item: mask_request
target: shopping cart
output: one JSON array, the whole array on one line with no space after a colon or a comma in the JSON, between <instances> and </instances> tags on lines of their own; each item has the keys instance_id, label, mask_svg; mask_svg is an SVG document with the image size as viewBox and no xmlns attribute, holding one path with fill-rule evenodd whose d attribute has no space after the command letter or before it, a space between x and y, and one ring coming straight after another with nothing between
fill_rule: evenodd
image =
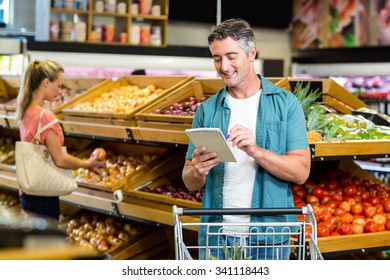
<instances>
[{"instance_id":1,"label":"shopping cart","mask_svg":"<svg viewBox=\"0 0 390 280\"><path fill-rule=\"evenodd\" d=\"M204 209L180 208L175 205L172 208L174 219L175 256L177 260L191 260L195 259L204 260L224 259L233 260L244 260L257 259L274 260L280 259L287 254L287 259L306 260L324 260L317 246L317 225L313 210L310 204L307 205L301 208L284 208L250 209L243 208L233 209ZM221 223L182 222L179 217L184 216L211 215L255 215L264 216L289 215L305 215L297 222L277 222ZM205 245L186 245L183 238L183 234L187 230L196 231L201 229L205 231ZM232 233L227 233L226 228L232 226L242 230Z\"/></svg>"}]
</instances>

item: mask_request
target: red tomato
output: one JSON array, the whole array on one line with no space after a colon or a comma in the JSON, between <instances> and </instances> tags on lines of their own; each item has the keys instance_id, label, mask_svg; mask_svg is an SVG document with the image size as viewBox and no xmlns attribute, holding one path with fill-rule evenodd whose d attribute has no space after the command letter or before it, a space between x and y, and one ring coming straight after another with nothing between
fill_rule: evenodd
<instances>
[{"instance_id":1,"label":"red tomato","mask_svg":"<svg viewBox=\"0 0 390 280\"><path fill-rule=\"evenodd\" d=\"M352 233L353 227L352 229L352 224L344 222L345 223L340 223L340 224L337 230L341 235L348 235Z\"/></svg>"},{"instance_id":2,"label":"red tomato","mask_svg":"<svg viewBox=\"0 0 390 280\"><path fill-rule=\"evenodd\" d=\"M300 198L302 199L305 198L307 194L305 189L303 188L299 188L301 189L297 189L292 193L294 194Z\"/></svg>"},{"instance_id":3,"label":"red tomato","mask_svg":"<svg viewBox=\"0 0 390 280\"><path fill-rule=\"evenodd\" d=\"M385 212L390 212L390 199L385 200L383 203L382 202L384 209Z\"/></svg>"},{"instance_id":4,"label":"red tomato","mask_svg":"<svg viewBox=\"0 0 390 280\"><path fill-rule=\"evenodd\" d=\"M359 215L363 213L363 207L361 203L357 203L353 205L352 204L350 212L354 215Z\"/></svg>"},{"instance_id":5,"label":"red tomato","mask_svg":"<svg viewBox=\"0 0 390 280\"><path fill-rule=\"evenodd\" d=\"M356 186L360 186L362 183L362 179L358 177L354 176L351 178L353 184Z\"/></svg>"},{"instance_id":6,"label":"red tomato","mask_svg":"<svg viewBox=\"0 0 390 280\"><path fill-rule=\"evenodd\" d=\"M316 185L314 181L308 180L303 184L303 186L308 193L312 193L311 192L314 187L316 187Z\"/></svg>"},{"instance_id":7,"label":"red tomato","mask_svg":"<svg viewBox=\"0 0 390 280\"><path fill-rule=\"evenodd\" d=\"M307 205L304 201L300 200L302 201L299 201L294 204L295 206L295 207L299 208L300 207L306 206Z\"/></svg>"},{"instance_id":8,"label":"red tomato","mask_svg":"<svg viewBox=\"0 0 390 280\"><path fill-rule=\"evenodd\" d=\"M352 198L354 198L356 202L362 202L362 198L361 195L356 195Z\"/></svg>"},{"instance_id":9,"label":"red tomato","mask_svg":"<svg viewBox=\"0 0 390 280\"><path fill-rule=\"evenodd\" d=\"M313 195L307 195L306 198L306 203L313 205L319 205L319 198Z\"/></svg>"},{"instance_id":10,"label":"red tomato","mask_svg":"<svg viewBox=\"0 0 390 280\"><path fill-rule=\"evenodd\" d=\"M334 190L338 188L339 186L339 182L336 180L330 180L325 183L325 188L329 190Z\"/></svg>"},{"instance_id":11,"label":"red tomato","mask_svg":"<svg viewBox=\"0 0 390 280\"><path fill-rule=\"evenodd\" d=\"M347 172L342 172L342 173L339 180L342 185L344 185L348 184L352 182L352 178L351 173Z\"/></svg>"},{"instance_id":12,"label":"red tomato","mask_svg":"<svg viewBox=\"0 0 390 280\"><path fill-rule=\"evenodd\" d=\"M343 197L342 194L338 193L335 193L330 197L334 200L342 201Z\"/></svg>"},{"instance_id":13,"label":"red tomato","mask_svg":"<svg viewBox=\"0 0 390 280\"><path fill-rule=\"evenodd\" d=\"M383 214L378 213L380 214L376 214L372 217L373 221L374 221L378 224L383 225L385 225L387 220L385 215L382 213Z\"/></svg>"},{"instance_id":14,"label":"red tomato","mask_svg":"<svg viewBox=\"0 0 390 280\"><path fill-rule=\"evenodd\" d=\"M367 205L363 206L363 214L366 218L370 218L374 216L376 213L376 207L375 207L371 205Z\"/></svg>"},{"instance_id":15,"label":"red tomato","mask_svg":"<svg viewBox=\"0 0 390 280\"><path fill-rule=\"evenodd\" d=\"M390 231L390 219L387 219L385 226L385 229Z\"/></svg>"},{"instance_id":16,"label":"red tomato","mask_svg":"<svg viewBox=\"0 0 390 280\"><path fill-rule=\"evenodd\" d=\"M329 194L327 196L325 193L321 199L320 203L322 204L326 204L330 199L331 201L331 198Z\"/></svg>"},{"instance_id":17,"label":"red tomato","mask_svg":"<svg viewBox=\"0 0 390 280\"><path fill-rule=\"evenodd\" d=\"M350 212L351 208L350 204L349 203L345 201L341 201L338 206L338 208L344 209L346 213Z\"/></svg>"},{"instance_id":18,"label":"red tomato","mask_svg":"<svg viewBox=\"0 0 390 280\"><path fill-rule=\"evenodd\" d=\"M378 226L376 222L374 221L369 221L365 224L364 228L364 232L368 233L375 232L378 230Z\"/></svg>"},{"instance_id":19,"label":"red tomato","mask_svg":"<svg viewBox=\"0 0 390 280\"><path fill-rule=\"evenodd\" d=\"M375 196L370 196L368 199L368 203L369 201L372 205L376 206L375 205L379 204L380 200L379 197Z\"/></svg>"},{"instance_id":20,"label":"red tomato","mask_svg":"<svg viewBox=\"0 0 390 280\"><path fill-rule=\"evenodd\" d=\"M333 209L337 208L339 202L335 200L330 200L325 204L328 206L332 208Z\"/></svg>"},{"instance_id":21,"label":"red tomato","mask_svg":"<svg viewBox=\"0 0 390 280\"><path fill-rule=\"evenodd\" d=\"M363 201L367 200L369 196L369 192L367 191L363 191L361 195L362 201Z\"/></svg>"},{"instance_id":22,"label":"red tomato","mask_svg":"<svg viewBox=\"0 0 390 280\"><path fill-rule=\"evenodd\" d=\"M364 226L366 223L365 219L360 217L361 218L358 218L354 217L352 223L353 224L360 224Z\"/></svg>"},{"instance_id":23,"label":"red tomato","mask_svg":"<svg viewBox=\"0 0 390 280\"><path fill-rule=\"evenodd\" d=\"M345 201L351 206L355 204L356 204L356 200L352 197L348 197L344 196L343 199L343 201Z\"/></svg>"},{"instance_id":24,"label":"red tomato","mask_svg":"<svg viewBox=\"0 0 390 280\"><path fill-rule=\"evenodd\" d=\"M354 223L353 225L352 223L352 234L359 234L364 232L364 225L358 223Z\"/></svg>"},{"instance_id":25,"label":"red tomato","mask_svg":"<svg viewBox=\"0 0 390 280\"><path fill-rule=\"evenodd\" d=\"M385 231L385 225L379 224L378 225L377 232Z\"/></svg>"},{"instance_id":26,"label":"red tomato","mask_svg":"<svg viewBox=\"0 0 390 280\"><path fill-rule=\"evenodd\" d=\"M297 184L293 183L291 187L292 191L294 192L298 189L304 189L302 185Z\"/></svg>"},{"instance_id":27,"label":"red tomato","mask_svg":"<svg viewBox=\"0 0 390 280\"><path fill-rule=\"evenodd\" d=\"M327 227L329 229L330 233L333 232L336 226L333 222L329 220L329 221L322 222L323 226Z\"/></svg>"},{"instance_id":28,"label":"red tomato","mask_svg":"<svg viewBox=\"0 0 390 280\"><path fill-rule=\"evenodd\" d=\"M346 222L347 223L352 223L353 219L353 215L350 213L347 213L343 214L340 218L340 222L342 223Z\"/></svg>"},{"instance_id":29,"label":"red tomato","mask_svg":"<svg viewBox=\"0 0 390 280\"><path fill-rule=\"evenodd\" d=\"M308 222L308 219L306 215L302 214L298 214L297 217L298 221L303 221Z\"/></svg>"},{"instance_id":30,"label":"red tomato","mask_svg":"<svg viewBox=\"0 0 390 280\"><path fill-rule=\"evenodd\" d=\"M330 211L324 210L323 211L319 218L320 221L327 221L332 217L332 213Z\"/></svg>"},{"instance_id":31,"label":"red tomato","mask_svg":"<svg viewBox=\"0 0 390 280\"><path fill-rule=\"evenodd\" d=\"M331 232L330 229L323 224L321 223L325 223L324 222L317 224L317 236L320 237L325 237L329 236Z\"/></svg>"},{"instance_id":32,"label":"red tomato","mask_svg":"<svg viewBox=\"0 0 390 280\"><path fill-rule=\"evenodd\" d=\"M340 217L347 213L344 209L340 208L336 208L333 213L334 216L340 216Z\"/></svg>"},{"instance_id":33,"label":"red tomato","mask_svg":"<svg viewBox=\"0 0 390 280\"><path fill-rule=\"evenodd\" d=\"M322 199L324 196L324 188L320 187L321 186L317 186L313 188L311 194L312 195L318 198L318 199Z\"/></svg>"},{"instance_id":34,"label":"red tomato","mask_svg":"<svg viewBox=\"0 0 390 280\"><path fill-rule=\"evenodd\" d=\"M376 208L376 213L384 213L384 208L383 204L380 203L375 206Z\"/></svg>"},{"instance_id":35,"label":"red tomato","mask_svg":"<svg viewBox=\"0 0 390 280\"><path fill-rule=\"evenodd\" d=\"M340 217L338 216L333 216L329 218L328 221L334 225L334 227L337 227L339 225L340 221Z\"/></svg>"},{"instance_id":36,"label":"red tomato","mask_svg":"<svg viewBox=\"0 0 390 280\"><path fill-rule=\"evenodd\" d=\"M347 183L349 184L344 185L343 189L343 193L344 195L352 197L357 194L357 190L356 186L351 183Z\"/></svg>"}]
</instances>

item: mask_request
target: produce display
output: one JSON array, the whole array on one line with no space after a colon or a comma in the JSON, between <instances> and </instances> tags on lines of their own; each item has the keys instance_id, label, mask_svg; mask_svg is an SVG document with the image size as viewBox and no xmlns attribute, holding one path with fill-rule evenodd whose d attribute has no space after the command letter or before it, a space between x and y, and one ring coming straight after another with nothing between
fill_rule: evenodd
<instances>
[{"instance_id":1,"label":"produce display","mask_svg":"<svg viewBox=\"0 0 390 280\"><path fill-rule=\"evenodd\" d=\"M6 208L14 206L18 204L19 202L19 198L16 194L12 194L4 193L0 192L0 207L6 207Z\"/></svg>"},{"instance_id":2,"label":"produce display","mask_svg":"<svg viewBox=\"0 0 390 280\"><path fill-rule=\"evenodd\" d=\"M94 149L92 153L99 153L99 160L106 160L106 166L100 169L101 173L100 175L88 169L84 168L79 168L71 171L77 180L88 183L101 183L108 186L112 186L119 183L136 171L139 170L159 156L159 154L155 153L146 153L142 156L134 155L127 155L123 153L119 153L111 149L106 151L103 147L99 147ZM89 153L81 158L86 159L89 157Z\"/></svg>"},{"instance_id":3,"label":"produce display","mask_svg":"<svg viewBox=\"0 0 390 280\"><path fill-rule=\"evenodd\" d=\"M168 196L173 198L177 198L184 199L197 202L202 202L203 196L203 187L201 190L197 191L188 191L184 184L181 180L177 180L172 182L160 185L154 188L150 188L147 186L142 187L139 191L154 193Z\"/></svg>"},{"instance_id":4,"label":"produce display","mask_svg":"<svg viewBox=\"0 0 390 280\"><path fill-rule=\"evenodd\" d=\"M63 86L61 90L60 89L60 94L51 102L47 100L44 101L44 106L46 109L50 109L55 108L68 102L74 98L78 96L86 90L84 89L77 89L79 90L74 89L70 89L64 86Z\"/></svg>"},{"instance_id":5,"label":"produce display","mask_svg":"<svg viewBox=\"0 0 390 280\"><path fill-rule=\"evenodd\" d=\"M164 90L160 88L153 84L151 84L143 88L137 85L125 85L108 91L103 93L89 101L80 102L71 107L72 110L81 111L91 112L110 113L130 113L136 108L143 105L159 96Z\"/></svg>"},{"instance_id":6,"label":"produce display","mask_svg":"<svg viewBox=\"0 0 390 280\"><path fill-rule=\"evenodd\" d=\"M308 83L304 86L298 82L294 92L298 99L301 105L305 115L309 143L313 143L323 141L334 141L357 140L371 140L390 139L390 121L389 126L383 125L378 125L364 116L365 111L362 111L360 115L358 110L355 111L356 114L342 114L338 113L333 109L325 105L323 105L321 101L318 101L322 93L318 90L310 90L310 83Z\"/></svg>"},{"instance_id":7,"label":"produce display","mask_svg":"<svg viewBox=\"0 0 390 280\"><path fill-rule=\"evenodd\" d=\"M310 204L312 205L317 222L317 233L318 237L368 233L386 231L390 231L390 188L386 185L375 182L369 179L362 179L356 176L352 176L350 172L340 170L334 167L329 167L313 175L303 185L293 184L292 188L295 206L300 207ZM298 219L303 220L307 218L303 215L299 215Z\"/></svg>"},{"instance_id":8,"label":"produce display","mask_svg":"<svg viewBox=\"0 0 390 280\"><path fill-rule=\"evenodd\" d=\"M93 212L84 212L72 218L62 226L66 231L69 240L72 244L76 244L89 249L96 250L103 253L108 251L113 248L121 245L129 241L138 234L144 231L140 224L116 217L108 216Z\"/></svg>"},{"instance_id":9,"label":"produce display","mask_svg":"<svg viewBox=\"0 0 390 280\"><path fill-rule=\"evenodd\" d=\"M44 100L44 108L49 109L53 109L68 102L74 98L78 96L86 90L84 89L69 89L64 86L60 91L59 95L57 95L55 99L51 102L47 100ZM17 102L16 98L6 103L7 104L7 108L10 109L13 107L16 109L16 102Z\"/></svg>"},{"instance_id":10,"label":"produce display","mask_svg":"<svg viewBox=\"0 0 390 280\"><path fill-rule=\"evenodd\" d=\"M179 116L194 116L196 111L199 107L200 103L207 99L207 97L203 97L198 100L194 97L191 97L183 103L176 102L167 108L161 109L157 109L152 112L154 114L174 115Z\"/></svg>"},{"instance_id":11,"label":"produce display","mask_svg":"<svg viewBox=\"0 0 390 280\"><path fill-rule=\"evenodd\" d=\"M15 164L15 142L12 138L8 137L0 137L0 163L6 163L11 165Z\"/></svg>"}]
</instances>

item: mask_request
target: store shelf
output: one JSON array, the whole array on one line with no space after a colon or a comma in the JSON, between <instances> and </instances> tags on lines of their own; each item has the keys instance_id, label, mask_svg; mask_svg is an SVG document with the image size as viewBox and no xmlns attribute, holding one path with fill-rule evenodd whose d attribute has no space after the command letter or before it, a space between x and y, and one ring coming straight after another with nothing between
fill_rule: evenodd
<instances>
[{"instance_id":1,"label":"store shelf","mask_svg":"<svg viewBox=\"0 0 390 280\"><path fill-rule=\"evenodd\" d=\"M337 252L341 254L350 251L357 251L364 252L367 250L375 248L390 248L390 234L389 230L384 232L378 232L370 233L356 234L341 236L336 236L324 237L318 238L318 246L320 251L324 254Z\"/></svg>"},{"instance_id":2,"label":"store shelf","mask_svg":"<svg viewBox=\"0 0 390 280\"><path fill-rule=\"evenodd\" d=\"M311 145L311 150L312 160L342 159L350 158L351 159L367 158L380 157L390 157L390 140L347 140L349 141L331 142L319 142Z\"/></svg>"},{"instance_id":3,"label":"store shelf","mask_svg":"<svg viewBox=\"0 0 390 280\"><path fill-rule=\"evenodd\" d=\"M73 205L82 208L124 218L141 220L148 223L152 222L157 224L161 224L169 226L173 226L172 207L171 205L162 208L155 204L153 205L142 205L139 200L130 198L125 198L124 201L119 202L114 199L113 193L106 192L80 187L78 190L69 195L60 197L61 202ZM199 217L187 217L185 221L199 221Z\"/></svg>"}]
</instances>

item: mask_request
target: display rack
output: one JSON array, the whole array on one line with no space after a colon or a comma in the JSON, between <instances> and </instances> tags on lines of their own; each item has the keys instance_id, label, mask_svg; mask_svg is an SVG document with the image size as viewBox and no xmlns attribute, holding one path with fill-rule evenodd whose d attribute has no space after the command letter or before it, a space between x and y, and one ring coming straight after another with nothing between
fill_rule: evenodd
<instances>
[{"instance_id":1,"label":"display rack","mask_svg":"<svg viewBox=\"0 0 390 280\"><path fill-rule=\"evenodd\" d=\"M56 1L62 4L53 5L55 1L47 0L36 0L36 28L37 32L35 36L35 41L67 42L121 45L133 45L157 47L166 47L167 43L168 15L169 11L168 0L140 1L136 5L136 9L132 8L134 5L132 0L121 0L115 1L114 6L108 8L106 1L89 0L79 1L69 1L74 5L70 7L64 5L63 1ZM141 8L146 5L148 8Z\"/></svg>"},{"instance_id":2,"label":"display rack","mask_svg":"<svg viewBox=\"0 0 390 280\"><path fill-rule=\"evenodd\" d=\"M89 188L83 184L79 186L78 190L67 196L61 197L61 202L81 208L129 219L133 219L164 226L171 227L173 223L171 208L176 201L172 198L162 198L160 202L146 194L137 194L133 191L121 190L122 199L118 199L114 192L97 189ZM188 143L188 139L183 129L168 129L170 123L166 123L167 129L144 128L128 126L122 126L93 123L95 124L65 121L60 121L66 137L85 138L96 140L102 139L107 141L122 142L128 144L161 146L168 145L182 151ZM359 158L378 157L388 158L390 153L390 139L380 141L354 141L332 142L319 142L311 145L312 161L339 161L346 160L350 162ZM349 252L350 251L372 250L390 247L388 232L365 234L357 236L349 236L320 238L318 243L321 251L326 254ZM338 86L325 79L307 80L308 81L316 82L329 97L340 98L347 96ZM17 192L18 187L14 170L1 170L0 175L0 185ZM274 82L284 86L294 85L297 81L293 79L275 79ZM343 100L345 104L360 106L360 101L354 100ZM186 204L187 207L201 207L201 203L195 202ZM14 130L17 128L7 126L7 122L2 125L4 130ZM200 217L188 217L189 221L198 221ZM205 83L202 88L208 88ZM214 84L214 80L209 83Z\"/></svg>"}]
</instances>

